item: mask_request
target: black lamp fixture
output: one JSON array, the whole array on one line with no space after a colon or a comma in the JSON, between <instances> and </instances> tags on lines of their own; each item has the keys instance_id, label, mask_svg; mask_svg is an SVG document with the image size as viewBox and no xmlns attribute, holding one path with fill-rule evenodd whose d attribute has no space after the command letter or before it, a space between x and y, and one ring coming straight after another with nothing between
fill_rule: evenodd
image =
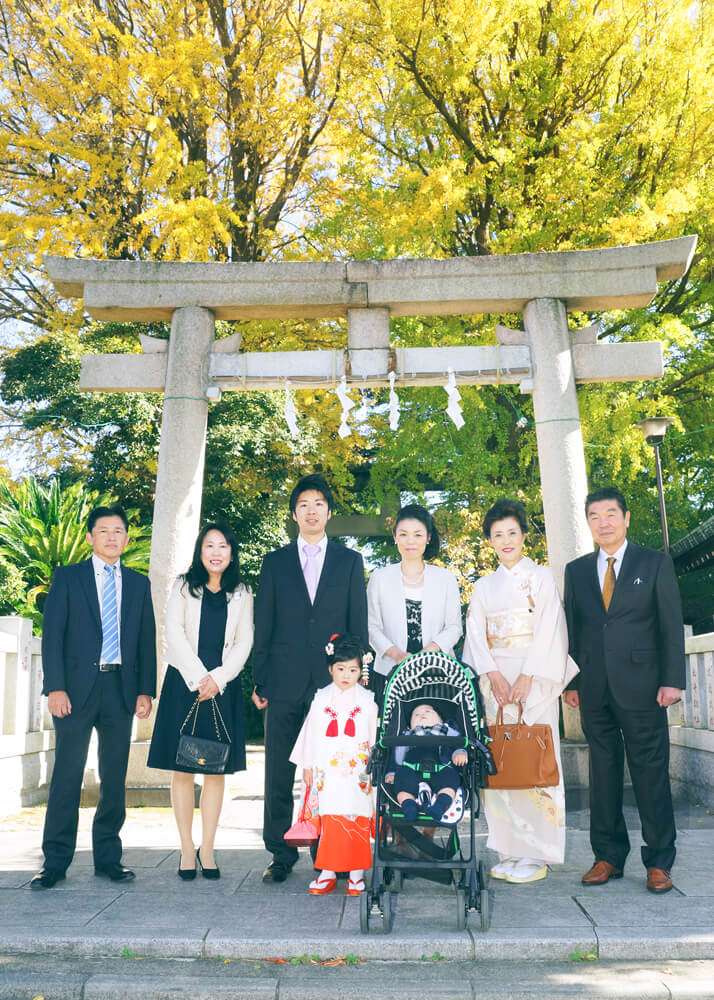
<instances>
[{"instance_id":1,"label":"black lamp fixture","mask_svg":"<svg viewBox=\"0 0 714 1000\"><path fill-rule=\"evenodd\" d=\"M661 460L660 455L660 448L668 428L674 421L672 417L652 417L640 421L636 425L641 431L647 443L653 447L655 458L656 477L659 501L661 527L664 551L669 553L669 535L664 495Z\"/></svg>"}]
</instances>

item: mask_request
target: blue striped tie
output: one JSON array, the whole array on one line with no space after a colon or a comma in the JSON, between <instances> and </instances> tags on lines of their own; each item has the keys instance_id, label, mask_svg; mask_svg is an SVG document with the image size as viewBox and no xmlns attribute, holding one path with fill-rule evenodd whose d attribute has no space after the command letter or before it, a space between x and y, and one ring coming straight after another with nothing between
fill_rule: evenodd
<instances>
[{"instance_id":1,"label":"blue striped tie","mask_svg":"<svg viewBox=\"0 0 714 1000\"><path fill-rule=\"evenodd\" d=\"M113 566L104 565L104 583L102 599L102 626L103 638L101 654L101 663L115 663L119 660L119 639L115 571Z\"/></svg>"}]
</instances>

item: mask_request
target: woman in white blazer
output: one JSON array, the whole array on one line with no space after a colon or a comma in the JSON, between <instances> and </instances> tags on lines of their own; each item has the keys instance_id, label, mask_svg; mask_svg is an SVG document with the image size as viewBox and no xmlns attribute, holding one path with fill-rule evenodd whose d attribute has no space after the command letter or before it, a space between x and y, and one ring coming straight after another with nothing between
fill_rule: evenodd
<instances>
[{"instance_id":1,"label":"woman in white blazer","mask_svg":"<svg viewBox=\"0 0 714 1000\"><path fill-rule=\"evenodd\" d=\"M385 680L395 665L409 654L426 649L440 650L451 655L462 633L461 603L457 579L450 571L427 562L438 554L440 542L438 533L431 514L422 506L413 504L403 507L397 515L394 532L394 539L401 558L400 562L375 570L368 583L369 640L376 653L373 675L376 695L381 698Z\"/></svg>"},{"instance_id":2,"label":"woman in white blazer","mask_svg":"<svg viewBox=\"0 0 714 1000\"><path fill-rule=\"evenodd\" d=\"M204 878L217 879L221 875L214 858L214 842L224 794L225 774L245 769L243 697L239 676L253 644L253 597L240 579L236 536L226 525L209 524L199 533L190 569L176 580L168 604L166 622L168 665L161 693L147 766L171 771L171 798L181 843L181 858L177 874L184 882L195 879L198 865ZM176 759L180 730L191 713L186 734L214 740L226 741L226 730L230 739L230 754L223 774L204 774L200 805L202 828L201 846L194 852L192 832L194 805L194 775L201 770L178 765Z\"/></svg>"}]
</instances>

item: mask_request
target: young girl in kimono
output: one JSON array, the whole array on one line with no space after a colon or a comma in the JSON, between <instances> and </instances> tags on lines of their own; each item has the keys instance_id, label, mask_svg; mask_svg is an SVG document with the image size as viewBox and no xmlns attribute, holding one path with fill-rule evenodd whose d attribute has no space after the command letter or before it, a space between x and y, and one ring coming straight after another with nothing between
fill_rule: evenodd
<instances>
[{"instance_id":1,"label":"young girl in kimono","mask_svg":"<svg viewBox=\"0 0 714 1000\"><path fill-rule=\"evenodd\" d=\"M365 890L364 870L371 866L370 828L373 812L373 794L366 771L370 750L376 740L377 708L373 694L365 688L371 654L365 652L358 637L335 633L326 646L327 660L332 683L317 691L289 760L302 770L305 788L312 787L317 794L321 832L315 863L317 874L307 889L311 894L324 895L335 891L338 871L349 871L347 895L356 896Z\"/></svg>"}]
</instances>

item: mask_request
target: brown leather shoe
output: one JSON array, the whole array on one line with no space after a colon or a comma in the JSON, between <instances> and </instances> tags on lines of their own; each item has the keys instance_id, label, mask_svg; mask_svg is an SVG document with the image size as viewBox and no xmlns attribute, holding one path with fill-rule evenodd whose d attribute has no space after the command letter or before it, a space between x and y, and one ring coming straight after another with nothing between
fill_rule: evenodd
<instances>
[{"instance_id":1,"label":"brown leather shoe","mask_svg":"<svg viewBox=\"0 0 714 1000\"><path fill-rule=\"evenodd\" d=\"M591 886L596 885L605 885L609 880L622 878L623 874L622 870L616 868L608 862L600 860L595 862L589 871L584 874L581 880L582 884Z\"/></svg>"},{"instance_id":2,"label":"brown leather shoe","mask_svg":"<svg viewBox=\"0 0 714 1000\"><path fill-rule=\"evenodd\" d=\"M674 887L669 873L666 869L652 867L647 869L647 881L646 886L648 891L658 894L666 893Z\"/></svg>"}]
</instances>

